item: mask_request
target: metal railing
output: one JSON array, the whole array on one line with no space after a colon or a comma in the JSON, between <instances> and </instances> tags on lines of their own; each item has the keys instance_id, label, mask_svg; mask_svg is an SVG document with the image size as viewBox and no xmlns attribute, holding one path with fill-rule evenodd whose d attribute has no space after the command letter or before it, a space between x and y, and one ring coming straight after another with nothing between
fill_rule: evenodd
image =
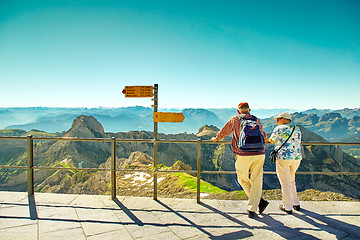
<instances>
[{"instance_id":1,"label":"metal railing","mask_svg":"<svg viewBox=\"0 0 360 240\"><path fill-rule=\"evenodd\" d=\"M34 195L34 169L41 169L64 170L106 171L111 171L111 195L112 199L116 199L116 172L152 172L153 176L154 188L153 199L157 201L157 173L162 172L173 172L196 173L197 177L197 203L200 203L200 181L202 173L211 174L236 174L236 171L201 171L201 144L231 144L231 141L223 141L213 142L209 140L201 140L200 138L197 140L171 140L149 139L118 139L114 137L110 138L89 138L43 137L34 137L30 135L26 137L22 136L0 136L0 139L15 140L27 140L27 166L12 166L0 165L0 169L4 168L15 169L27 169L27 183L28 195L30 196ZM75 141L98 142L111 142L111 165L110 169L104 168L76 168L60 167L38 166L34 166L34 143L33 145L34 140L61 141ZM176 143L185 144L183 143L197 144L197 170L163 170L157 168L157 143ZM116 143L121 142L153 143L154 147L153 170L148 169L116 169ZM341 175L360 175L360 172L298 172L295 174ZM332 142L302 142L302 145L360 145L360 143ZM264 174L276 174L276 172L265 171Z\"/></svg>"}]
</instances>

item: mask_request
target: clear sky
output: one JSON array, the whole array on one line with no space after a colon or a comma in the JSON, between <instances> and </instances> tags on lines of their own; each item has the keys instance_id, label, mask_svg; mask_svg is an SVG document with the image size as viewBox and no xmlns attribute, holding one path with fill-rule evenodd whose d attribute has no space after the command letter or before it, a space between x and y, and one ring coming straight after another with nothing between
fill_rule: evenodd
<instances>
[{"instance_id":1,"label":"clear sky","mask_svg":"<svg viewBox=\"0 0 360 240\"><path fill-rule=\"evenodd\" d=\"M360 1L356 0L291 0L264 1L220 0L166 0L160 1L142 0L93 1L89 0L52 0L36 1L0 0L0 107L30 107L37 106L60 107L118 107L140 105L149 107L152 103L150 99L125 99L121 92L124 86L159 84L159 107L164 108L213 108L236 107L239 102L248 101L251 108L287 108L298 109L321 108L335 109L360 107Z\"/></svg>"}]
</instances>

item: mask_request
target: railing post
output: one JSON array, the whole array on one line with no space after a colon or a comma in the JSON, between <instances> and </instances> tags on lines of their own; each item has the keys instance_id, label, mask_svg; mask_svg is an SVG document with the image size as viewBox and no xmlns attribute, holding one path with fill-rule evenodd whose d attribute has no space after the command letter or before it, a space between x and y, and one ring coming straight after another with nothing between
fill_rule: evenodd
<instances>
[{"instance_id":1,"label":"railing post","mask_svg":"<svg viewBox=\"0 0 360 240\"><path fill-rule=\"evenodd\" d=\"M111 193L112 199L116 199L116 138L114 137L112 137L111 142Z\"/></svg>"},{"instance_id":2,"label":"railing post","mask_svg":"<svg viewBox=\"0 0 360 240\"><path fill-rule=\"evenodd\" d=\"M198 138L197 145L197 203L200 203L200 188L201 166L201 138Z\"/></svg>"},{"instance_id":3,"label":"railing post","mask_svg":"<svg viewBox=\"0 0 360 240\"><path fill-rule=\"evenodd\" d=\"M27 138L27 182L28 196L33 196L34 194L34 179L33 164L34 166L33 159L33 142L32 135L28 135Z\"/></svg>"}]
</instances>

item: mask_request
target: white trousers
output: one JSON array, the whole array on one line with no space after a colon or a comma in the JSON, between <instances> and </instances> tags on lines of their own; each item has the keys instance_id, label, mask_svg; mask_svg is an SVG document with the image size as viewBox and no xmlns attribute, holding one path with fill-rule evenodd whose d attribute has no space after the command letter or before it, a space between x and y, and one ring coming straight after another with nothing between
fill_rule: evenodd
<instances>
[{"instance_id":1,"label":"white trousers","mask_svg":"<svg viewBox=\"0 0 360 240\"><path fill-rule=\"evenodd\" d=\"M257 210L261 197L262 193L263 175L263 166L265 158L265 155L245 156L240 156L236 155L235 157L236 161L235 166L237 174L238 181L247 196L248 196L249 200L247 209L254 212ZM250 172L250 178L248 177Z\"/></svg>"},{"instance_id":2,"label":"white trousers","mask_svg":"<svg viewBox=\"0 0 360 240\"><path fill-rule=\"evenodd\" d=\"M282 202L284 206L285 210L292 210L293 205L300 205L299 199L298 199L295 181L295 174L300 165L301 160L287 160L277 159L276 162L276 169L277 175L281 185L282 193Z\"/></svg>"}]
</instances>

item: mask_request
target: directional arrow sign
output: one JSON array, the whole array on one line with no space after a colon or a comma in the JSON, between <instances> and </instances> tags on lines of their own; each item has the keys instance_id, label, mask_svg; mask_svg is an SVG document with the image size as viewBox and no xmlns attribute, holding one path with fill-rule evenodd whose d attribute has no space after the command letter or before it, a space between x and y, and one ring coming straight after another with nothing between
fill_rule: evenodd
<instances>
[{"instance_id":1,"label":"directional arrow sign","mask_svg":"<svg viewBox=\"0 0 360 240\"><path fill-rule=\"evenodd\" d=\"M153 118L153 122L183 122L183 121L185 118L183 114L184 113L180 113L162 112L154 112Z\"/></svg>"},{"instance_id":2,"label":"directional arrow sign","mask_svg":"<svg viewBox=\"0 0 360 240\"><path fill-rule=\"evenodd\" d=\"M153 97L153 86L125 86L125 89L121 92L126 95L124 96L126 97Z\"/></svg>"}]
</instances>

